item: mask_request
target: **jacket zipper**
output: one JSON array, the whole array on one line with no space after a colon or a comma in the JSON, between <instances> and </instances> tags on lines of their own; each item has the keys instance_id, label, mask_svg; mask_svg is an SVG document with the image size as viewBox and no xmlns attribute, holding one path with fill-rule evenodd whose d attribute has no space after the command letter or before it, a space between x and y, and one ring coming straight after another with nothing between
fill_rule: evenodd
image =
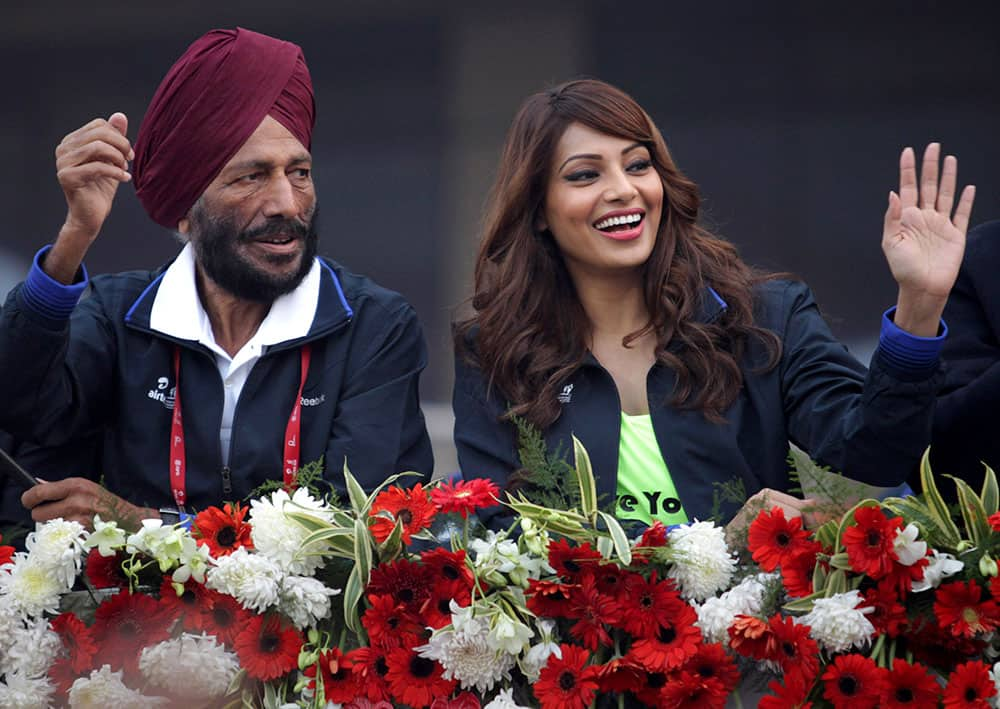
<instances>
[{"instance_id":1,"label":"jacket zipper","mask_svg":"<svg viewBox=\"0 0 1000 709\"><path fill-rule=\"evenodd\" d=\"M223 484L223 492L227 495L232 493L233 489L231 479L231 472L230 467L227 465L222 467L221 473Z\"/></svg>"}]
</instances>

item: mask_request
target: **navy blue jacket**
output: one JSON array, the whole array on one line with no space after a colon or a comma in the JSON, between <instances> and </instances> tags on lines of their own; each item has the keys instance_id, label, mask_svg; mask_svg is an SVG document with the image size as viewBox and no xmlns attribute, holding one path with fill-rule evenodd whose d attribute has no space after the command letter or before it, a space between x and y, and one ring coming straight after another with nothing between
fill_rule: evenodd
<instances>
[{"instance_id":1,"label":"navy blue jacket","mask_svg":"<svg viewBox=\"0 0 1000 709\"><path fill-rule=\"evenodd\" d=\"M757 325L775 332L783 342L780 363L769 372L754 371L768 357L760 342L751 342L741 364L745 383L720 424L710 422L699 412L676 409L668 404L675 378L671 368L655 365L647 376L647 391L655 437L688 516L705 520L711 513L716 484L741 479L748 496L763 488L789 490L788 441L793 441L820 462L855 479L880 486L897 485L905 479L929 442L935 394L940 380L937 364L916 369L903 366L885 350L877 350L868 373L836 339L822 318L809 289L800 282L769 281L756 290L755 317ZM544 433L549 450L572 451L571 434L579 438L590 455L597 480L598 495L613 503L616 495L621 406L612 376L591 355L561 388L562 414ZM513 426L498 420L507 407L504 398L488 390L480 370L460 357L456 359L456 383L454 392L455 440L464 477L490 477L502 486L511 472L519 467ZM710 322L720 316L725 306L717 297L705 297L701 320ZM732 504L721 509L727 520L739 507Z\"/></svg>"},{"instance_id":2,"label":"navy blue jacket","mask_svg":"<svg viewBox=\"0 0 1000 709\"><path fill-rule=\"evenodd\" d=\"M970 232L962 266L944 312L952 331L942 350L945 377L935 416L931 459L935 472L957 475L966 478L977 491L983 479L982 460L996 470L1000 464L1000 304L1000 280L996 277L1000 263L1000 220L983 224ZM949 481L940 485L941 491L951 495L953 487Z\"/></svg>"},{"instance_id":3,"label":"navy blue jacket","mask_svg":"<svg viewBox=\"0 0 1000 709\"><path fill-rule=\"evenodd\" d=\"M155 394L174 386L173 351L179 345L186 456L188 508L196 510L227 500L240 499L268 479L281 479L285 427L299 386L301 345L311 343L312 359L302 396L301 463L325 458L326 476L342 494L344 458L365 489L372 489L393 473L411 470L430 475L433 465L431 447L418 400L418 378L427 361L426 347L415 312L401 296L324 259L317 311L307 336L267 347L250 372L235 410L228 466L223 467L219 436L224 396L223 385L213 353L197 342L171 339L149 328L150 310L165 267L155 272L133 272L95 277L69 320L48 316L26 301L23 284L10 293L0 318L0 426L21 441L57 447L102 437L100 475L108 489L134 503L151 507L174 506L167 475L172 410Z\"/></svg>"}]
</instances>

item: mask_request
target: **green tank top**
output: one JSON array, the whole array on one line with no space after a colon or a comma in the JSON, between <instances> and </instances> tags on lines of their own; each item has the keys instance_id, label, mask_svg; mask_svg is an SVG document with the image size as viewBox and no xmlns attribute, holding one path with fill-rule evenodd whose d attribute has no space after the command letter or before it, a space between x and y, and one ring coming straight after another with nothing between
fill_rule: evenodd
<instances>
[{"instance_id":1,"label":"green tank top","mask_svg":"<svg viewBox=\"0 0 1000 709\"><path fill-rule=\"evenodd\" d=\"M667 525L685 523L689 521L657 443L650 415L629 415L622 412L617 481L617 495L616 516L622 519L638 520L650 524L656 519Z\"/></svg>"}]
</instances>

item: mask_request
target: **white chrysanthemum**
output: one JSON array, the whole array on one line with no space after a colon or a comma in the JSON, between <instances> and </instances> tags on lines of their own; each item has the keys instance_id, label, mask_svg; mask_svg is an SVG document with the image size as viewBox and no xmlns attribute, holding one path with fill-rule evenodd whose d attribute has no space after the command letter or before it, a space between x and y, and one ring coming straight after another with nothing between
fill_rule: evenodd
<instances>
[{"instance_id":1,"label":"white chrysanthemum","mask_svg":"<svg viewBox=\"0 0 1000 709\"><path fill-rule=\"evenodd\" d=\"M496 697L483 707L483 709L529 709L531 708L516 704L512 695L513 689L504 689L499 692Z\"/></svg>"},{"instance_id":2,"label":"white chrysanthemum","mask_svg":"<svg viewBox=\"0 0 1000 709\"><path fill-rule=\"evenodd\" d=\"M555 628L555 621L547 619L538 619L536 624L540 637L540 642L534 645L527 651L519 662L519 666L529 682L533 683L537 681L541 671L547 664L549 657L553 655L561 660L561 648L552 635Z\"/></svg>"},{"instance_id":3,"label":"white chrysanthemum","mask_svg":"<svg viewBox=\"0 0 1000 709\"><path fill-rule=\"evenodd\" d=\"M514 664L514 657L491 646L487 636L489 623L485 618L472 617L470 609L461 609L453 599L450 604L453 617L458 616L457 627L453 625L434 631L428 643L415 648L420 656L439 662L444 669L443 678L458 680L463 689L475 688L481 693L489 691L502 679L510 680L510 671Z\"/></svg>"},{"instance_id":4,"label":"white chrysanthemum","mask_svg":"<svg viewBox=\"0 0 1000 709\"><path fill-rule=\"evenodd\" d=\"M44 676L62 648L62 642L58 634L51 630L47 619L41 618L17 624L11 630L5 661L2 663L8 671L17 671L27 676Z\"/></svg>"},{"instance_id":5,"label":"white chrysanthemum","mask_svg":"<svg viewBox=\"0 0 1000 709\"><path fill-rule=\"evenodd\" d=\"M13 669L7 665L8 655L12 640L18 630L25 624L20 610L3 595L0 595L0 676ZM5 573L0 571L0 575Z\"/></svg>"},{"instance_id":6,"label":"white chrysanthemum","mask_svg":"<svg viewBox=\"0 0 1000 709\"><path fill-rule=\"evenodd\" d=\"M951 576L961 571L964 567L963 563L950 554L933 550L928 564L924 569L924 576L922 580L914 581L912 587L912 592L920 592L936 588L940 585L945 577Z\"/></svg>"},{"instance_id":7,"label":"white chrysanthemum","mask_svg":"<svg viewBox=\"0 0 1000 709\"><path fill-rule=\"evenodd\" d=\"M306 488L298 488L290 497L285 490L274 491L270 497L252 501L249 519L252 529L251 536L257 552L273 560L288 574L310 576L324 563L323 557L315 552L322 550L322 543L306 548L303 543L310 533L306 528L287 516L285 512L297 512L306 513L327 521L331 520L331 512L323 502L312 497Z\"/></svg>"},{"instance_id":8,"label":"white chrysanthemum","mask_svg":"<svg viewBox=\"0 0 1000 709\"><path fill-rule=\"evenodd\" d=\"M718 597L708 598L703 604L694 606L699 616L696 624L702 632L705 643L726 642L728 638L728 630L737 615L758 615L761 611L767 581L773 578L771 574L757 574L746 578L738 585Z\"/></svg>"},{"instance_id":9,"label":"white chrysanthemum","mask_svg":"<svg viewBox=\"0 0 1000 709\"><path fill-rule=\"evenodd\" d=\"M0 709L44 709L50 706L56 688L46 676L32 676L19 672L10 672L5 676L4 681L0 681Z\"/></svg>"},{"instance_id":10,"label":"white chrysanthemum","mask_svg":"<svg viewBox=\"0 0 1000 709\"><path fill-rule=\"evenodd\" d=\"M724 529L709 522L696 522L678 526L669 532L666 554L671 566L667 575L676 581L683 599L702 601L728 586L736 567L736 560L727 547L724 536Z\"/></svg>"},{"instance_id":11,"label":"white chrysanthemum","mask_svg":"<svg viewBox=\"0 0 1000 709\"><path fill-rule=\"evenodd\" d=\"M330 597L341 593L340 589L329 588L314 577L287 576L280 583L278 609L290 619L297 629L303 630L320 620L329 617L331 610Z\"/></svg>"},{"instance_id":12,"label":"white chrysanthemum","mask_svg":"<svg viewBox=\"0 0 1000 709\"><path fill-rule=\"evenodd\" d=\"M223 695L239 669L239 658L213 637L204 634L196 635L184 633L177 638L143 649L139 661L139 670L152 685L168 692L172 699L182 699L191 701L212 699Z\"/></svg>"},{"instance_id":13,"label":"white chrysanthemum","mask_svg":"<svg viewBox=\"0 0 1000 709\"><path fill-rule=\"evenodd\" d=\"M176 527L172 525L163 525L162 519L143 519L141 529L127 538L126 545L126 552L130 554L137 553L146 554L157 561L160 571L164 573L179 564L185 548L185 539L191 539L189 532L181 527Z\"/></svg>"},{"instance_id":14,"label":"white chrysanthemum","mask_svg":"<svg viewBox=\"0 0 1000 709\"><path fill-rule=\"evenodd\" d=\"M206 583L207 587L236 598L243 607L261 613L278 602L278 590L283 574L275 562L264 556L249 553L245 548L241 547L231 554L215 560L216 566L208 571Z\"/></svg>"},{"instance_id":15,"label":"white chrysanthemum","mask_svg":"<svg viewBox=\"0 0 1000 709\"><path fill-rule=\"evenodd\" d=\"M0 603L13 605L22 613L32 616L39 616L44 612L57 613L60 595L67 590L60 578L53 574L50 566L38 562L33 558L21 551L14 555L13 566L7 567L7 573L0 573Z\"/></svg>"},{"instance_id":16,"label":"white chrysanthemum","mask_svg":"<svg viewBox=\"0 0 1000 709\"><path fill-rule=\"evenodd\" d=\"M875 632L874 627L865 615L874 612L874 607L857 607L865 601L857 589L814 601L812 611L797 619L798 623L811 626L810 636L831 653L844 652L852 648L862 649L866 648Z\"/></svg>"},{"instance_id":17,"label":"white chrysanthemum","mask_svg":"<svg viewBox=\"0 0 1000 709\"><path fill-rule=\"evenodd\" d=\"M99 670L95 670L87 677L78 678L71 686L68 697L69 704L72 709L95 709L99 707L114 707L114 709L142 709L166 705L169 701L161 697L146 696L124 684L121 671L112 672L109 665L104 664ZM184 677L185 683L190 678Z\"/></svg>"},{"instance_id":18,"label":"white chrysanthemum","mask_svg":"<svg viewBox=\"0 0 1000 709\"><path fill-rule=\"evenodd\" d=\"M56 518L36 526L36 530L27 536L25 546L32 560L41 565L50 568L52 573L58 577L66 590L71 588L77 575L80 571L85 529L80 523Z\"/></svg>"},{"instance_id":19,"label":"white chrysanthemum","mask_svg":"<svg viewBox=\"0 0 1000 709\"><path fill-rule=\"evenodd\" d=\"M911 566L926 556L927 550L927 543L923 541L916 541L920 531L914 524L910 523L905 528L898 530L893 543L895 553L900 563L905 566Z\"/></svg>"},{"instance_id":20,"label":"white chrysanthemum","mask_svg":"<svg viewBox=\"0 0 1000 709\"><path fill-rule=\"evenodd\" d=\"M93 521L94 530L85 541L84 546L88 549L97 548L101 556L108 557L113 555L125 546L127 537L126 532L119 527L115 521L104 522L99 515L95 515Z\"/></svg>"}]
</instances>

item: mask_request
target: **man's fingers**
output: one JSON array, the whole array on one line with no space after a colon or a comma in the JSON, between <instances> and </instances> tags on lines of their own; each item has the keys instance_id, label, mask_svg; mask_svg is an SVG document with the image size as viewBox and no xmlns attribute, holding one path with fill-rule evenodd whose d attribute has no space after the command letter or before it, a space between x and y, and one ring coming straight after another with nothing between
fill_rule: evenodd
<instances>
[{"instance_id":1,"label":"man's fingers","mask_svg":"<svg viewBox=\"0 0 1000 709\"><path fill-rule=\"evenodd\" d=\"M121 168L101 162L95 162L84 165L60 170L57 174L58 179L63 188L78 186L91 182L96 178L105 177L122 182L127 182L131 180L131 174Z\"/></svg>"},{"instance_id":2,"label":"man's fingers","mask_svg":"<svg viewBox=\"0 0 1000 709\"><path fill-rule=\"evenodd\" d=\"M93 141L85 144L57 158L56 166L58 171L64 168L82 165L87 163L100 161L115 165L124 170L128 169L128 162L122 152L114 146L102 141Z\"/></svg>"},{"instance_id":3,"label":"man's fingers","mask_svg":"<svg viewBox=\"0 0 1000 709\"><path fill-rule=\"evenodd\" d=\"M922 209L934 209L937 199L940 144L935 142L927 145L924 155L921 170L920 205Z\"/></svg>"},{"instance_id":4,"label":"man's fingers","mask_svg":"<svg viewBox=\"0 0 1000 709\"><path fill-rule=\"evenodd\" d=\"M120 152L124 158L129 159L133 157L131 143L123 134L102 119L98 119L97 123L93 125L90 124L66 136L58 145L55 152L57 159L89 143L96 142L103 142L112 146Z\"/></svg>"},{"instance_id":5,"label":"man's fingers","mask_svg":"<svg viewBox=\"0 0 1000 709\"><path fill-rule=\"evenodd\" d=\"M121 112L115 112L109 117L108 122L111 126L117 130L121 135L126 136L127 134L128 120L126 115Z\"/></svg>"}]
</instances>

